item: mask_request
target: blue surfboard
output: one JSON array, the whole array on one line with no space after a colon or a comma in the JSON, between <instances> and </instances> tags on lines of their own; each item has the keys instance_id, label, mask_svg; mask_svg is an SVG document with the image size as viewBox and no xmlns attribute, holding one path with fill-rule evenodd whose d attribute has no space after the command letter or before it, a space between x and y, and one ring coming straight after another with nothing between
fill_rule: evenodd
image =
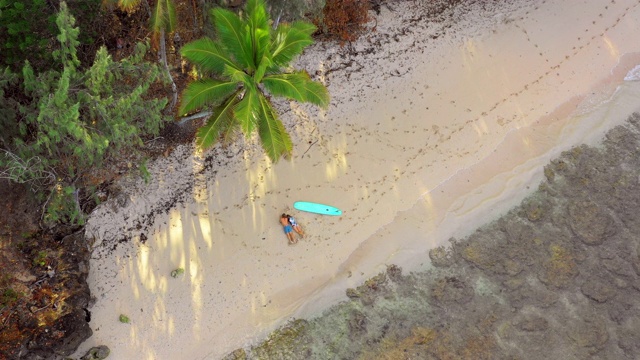
<instances>
[{"instance_id":1,"label":"blue surfboard","mask_svg":"<svg viewBox=\"0 0 640 360\"><path fill-rule=\"evenodd\" d=\"M298 210L303 211L326 215L338 216L342 214L341 210L335 207L323 204L302 201L294 202L294 208Z\"/></svg>"}]
</instances>

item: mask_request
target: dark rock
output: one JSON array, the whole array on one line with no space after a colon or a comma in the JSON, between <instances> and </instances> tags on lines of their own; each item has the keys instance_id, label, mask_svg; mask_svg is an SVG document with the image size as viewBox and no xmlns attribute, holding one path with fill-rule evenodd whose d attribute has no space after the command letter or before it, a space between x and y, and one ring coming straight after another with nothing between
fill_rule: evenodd
<instances>
[{"instance_id":1,"label":"dark rock","mask_svg":"<svg viewBox=\"0 0 640 360\"><path fill-rule=\"evenodd\" d=\"M452 303L465 304L472 300L474 293L473 289L462 280L456 277L445 277L437 280L431 289L431 297L439 303L443 304Z\"/></svg>"},{"instance_id":2,"label":"dark rock","mask_svg":"<svg viewBox=\"0 0 640 360\"><path fill-rule=\"evenodd\" d=\"M640 247L639 245L636 249L635 254L631 254L631 264L637 276L640 276Z\"/></svg>"},{"instance_id":3,"label":"dark rock","mask_svg":"<svg viewBox=\"0 0 640 360\"><path fill-rule=\"evenodd\" d=\"M616 323L621 325L623 321L627 319L629 315L633 311L634 305L627 302L619 301L619 299L614 300L609 303L608 310L609 318Z\"/></svg>"},{"instance_id":4,"label":"dark rock","mask_svg":"<svg viewBox=\"0 0 640 360\"><path fill-rule=\"evenodd\" d=\"M590 278L582 285L581 290L586 297L599 303L603 303L613 298L616 294L616 289L609 284L601 281L597 279Z\"/></svg>"},{"instance_id":5,"label":"dark rock","mask_svg":"<svg viewBox=\"0 0 640 360\"><path fill-rule=\"evenodd\" d=\"M100 346L91 348L84 356L79 359L81 360L102 360L107 358L110 354L110 349L106 346L102 345Z\"/></svg>"},{"instance_id":6,"label":"dark rock","mask_svg":"<svg viewBox=\"0 0 640 360\"><path fill-rule=\"evenodd\" d=\"M366 331L367 320L365 315L361 311L355 310L350 316L348 322L349 331L351 336L356 336Z\"/></svg>"},{"instance_id":7,"label":"dark rock","mask_svg":"<svg viewBox=\"0 0 640 360\"><path fill-rule=\"evenodd\" d=\"M632 265L622 259L618 257L614 257L616 258L603 260L602 263L605 268L614 274L629 277L635 276L635 272Z\"/></svg>"},{"instance_id":8,"label":"dark rock","mask_svg":"<svg viewBox=\"0 0 640 360\"><path fill-rule=\"evenodd\" d=\"M589 355L593 355L602 349L610 338L605 324L597 319L589 319L589 321L577 321L569 324L567 334L574 343L577 346L584 349Z\"/></svg>"},{"instance_id":9,"label":"dark rock","mask_svg":"<svg viewBox=\"0 0 640 360\"><path fill-rule=\"evenodd\" d=\"M503 282L503 284L507 289L511 290L515 290L521 287L524 283L524 279L520 278L511 278L513 279L508 279Z\"/></svg>"},{"instance_id":10,"label":"dark rock","mask_svg":"<svg viewBox=\"0 0 640 360\"><path fill-rule=\"evenodd\" d=\"M398 266L393 264L388 266L387 267L386 271L387 275L391 280L396 281L400 280L402 276L402 269Z\"/></svg>"},{"instance_id":11,"label":"dark rock","mask_svg":"<svg viewBox=\"0 0 640 360\"><path fill-rule=\"evenodd\" d=\"M531 332L542 331L546 330L549 327L548 322L545 318L535 315L526 315L519 319L514 322L514 326L523 331Z\"/></svg>"},{"instance_id":12,"label":"dark rock","mask_svg":"<svg viewBox=\"0 0 640 360\"><path fill-rule=\"evenodd\" d=\"M62 249L55 276L49 279L54 284L64 284L61 294L63 300L53 305L60 309L59 317L51 319L49 324L39 325L31 331L32 337L24 342L17 359L48 359L57 356L67 356L73 354L81 344L92 335L92 331L87 321L87 315L85 310L88 306L91 297L89 288L86 279L88 274L90 254L88 250L82 232L64 237L61 242Z\"/></svg>"},{"instance_id":13,"label":"dark rock","mask_svg":"<svg viewBox=\"0 0 640 360\"><path fill-rule=\"evenodd\" d=\"M236 349L231 353L224 357L222 360L245 360L248 358L244 349Z\"/></svg>"},{"instance_id":14,"label":"dark rock","mask_svg":"<svg viewBox=\"0 0 640 360\"><path fill-rule=\"evenodd\" d=\"M574 252L570 249L568 247L556 244L552 244L549 248L549 257L544 263L541 271L538 276L539 280L546 285L558 288L563 288L567 286L579 273Z\"/></svg>"},{"instance_id":15,"label":"dark rock","mask_svg":"<svg viewBox=\"0 0 640 360\"><path fill-rule=\"evenodd\" d=\"M348 288L346 291L346 296L352 299L355 299L360 297L360 294L356 289L352 288Z\"/></svg>"},{"instance_id":16,"label":"dark rock","mask_svg":"<svg viewBox=\"0 0 640 360\"><path fill-rule=\"evenodd\" d=\"M627 319L617 330L618 345L624 352L630 358L637 358L637 356L640 352L640 331L637 330L640 329L640 319L637 315Z\"/></svg>"},{"instance_id":17,"label":"dark rock","mask_svg":"<svg viewBox=\"0 0 640 360\"><path fill-rule=\"evenodd\" d=\"M616 229L614 221L612 217L594 203L588 200L579 201L571 203L568 208L569 220L572 231L587 245L600 245L609 237L616 233Z\"/></svg>"},{"instance_id":18,"label":"dark rock","mask_svg":"<svg viewBox=\"0 0 640 360\"><path fill-rule=\"evenodd\" d=\"M503 268L504 268L507 275L512 276L518 275L523 269L522 265L519 263L510 259L505 259L503 262Z\"/></svg>"},{"instance_id":19,"label":"dark rock","mask_svg":"<svg viewBox=\"0 0 640 360\"><path fill-rule=\"evenodd\" d=\"M432 264L436 267L440 267L445 268L451 266L453 263L453 259L449 251L446 250L444 246L440 246L429 251L429 257Z\"/></svg>"},{"instance_id":20,"label":"dark rock","mask_svg":"<svg viewBox=\"0 0 640 360\"><path fill-rule=\"evenodd\" d=\"M533 197L526 200L521 206L523 210L523 216L527 219L532 222L538 222L542 220L550 211L550 207L548 203L541 201L541 197Z\"/></svg>"}]
</instances>

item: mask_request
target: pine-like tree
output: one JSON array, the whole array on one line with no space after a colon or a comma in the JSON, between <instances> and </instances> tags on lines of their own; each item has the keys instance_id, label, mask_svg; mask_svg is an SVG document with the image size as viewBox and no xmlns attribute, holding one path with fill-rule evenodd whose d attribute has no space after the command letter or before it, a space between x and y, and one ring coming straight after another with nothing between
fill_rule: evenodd
<instances>
[{"instance_id":1,"label":"pine-like tree","mask_svg":"<svg viewBox=\"0 0 640 360\"><path fill-rule=\"evenodd\" d=\"M161 71L156 65L143 62L143 57L149 46L138 44L134 56L115 63L104 47L97 52L94 64L88 70L80 70L76 52L79 29L74 27L75 19L69 14L66 3L62 2L56 21L59 31L58 37L59 47L52 54L60 69L36 73L27 61L23 68L21 86L16 85L16 76L7 70L0 74L0 88L13 90L12 94L0 103L0 113L10 114L2 120L0 128L11 130L7 133L0 134L0 176L14 181L30 183L37 192L48 194L48 210L49 220L69 220L73 222L81 221L83 215L79 204L80 190L87 187L86 176L99 166L106 157L118 154L123 148L129 151L142 144L141 136L158 133L164 118L160 113L167 103L166 99L149 99L145 97L149 86L160 79Z\"/></svg>"}]
</instances>

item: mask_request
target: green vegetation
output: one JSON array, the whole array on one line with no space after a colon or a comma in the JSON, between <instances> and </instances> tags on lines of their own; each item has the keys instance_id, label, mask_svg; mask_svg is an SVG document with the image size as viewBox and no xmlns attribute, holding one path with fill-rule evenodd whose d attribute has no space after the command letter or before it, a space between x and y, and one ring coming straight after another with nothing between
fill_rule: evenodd
<instances>
[{"instance_id":1,"label":"green vegetation","mask_svg":"<svg viewBox=\"0 0 640 360\"><path fill-rule=\"evenodd\" d=\"M192 2L184 0L90 0L68 4L41 0L0 0L0 178L29 185L43 207L43 225L50 226L61 223L83 224L86 212L100 200L94 195L96 188L115 177L108 167L127 153L127 162L140 161L139 172L146 182L150 180L141 140L158 134L177 100L178 87L183 88L188 80L185 75L193 69L177 66L182 60L178 53L195 65L198 79L190 83L183 92L180 115L206 108L213 110L213 114L198 132L198 145L206 149L221 139L226 143L242 132L248 137L258 134L267 155L274 161L290 155L293 145L271 102L274 96L326 107L330 99L323 84L311 80L306 72L292 69L289 64L311 43L316 26L295 19L310 18L328 33L334 23L360 21L365 7L355 7L351 0L335 0L325 7L325 0L294 1L268 0L248 0L239 15L222 7L238 5L239 1ZM214 37L202 38L182 46L180 38L187 41L208 31L202 21L210 19ZM157 45L161 66L155 64L156 57L147 55L151 43ZM172 34L165 47L165 33ZM178 11L184 11L188 16L178 17ZM168 65L167 54L171 55L172 67ZM267 10L275 17L272 22ZM150 21L142 27L140 21ZM350 26L339 31L351 31Z\"/></svg>"},{"instance_id":2,"label":"green vegetation","mask_svg":"<svg viewBox=\"0 0 640 360\"><path fill-rule=\"evenodd\" d=\"M292 145L290 138L272 105L267 94L285 97L293 100L312 103L324 107L328 106L330 96L323 84L311 80L305 71L287 71L288 64L312 42L311 35L316 29L314 25L304 22L296 22L292 24L281 24L272 31L264 0L248 0L241 17L225 9L217 8L212 11L214 26L218 37L215 41L206 37L187 44L181 50L181 54L197 66L203 78L190 83L184 91L179 112L185 114L207 106L213 106L213 113L203 127L199 129L197 143L201 148L208 148L221 139L226 142L231 141L240 130L248 137L257 130L264 149L272 162L291 153Z\"/></svg>"},{"instance_id":3,"label":"green vegetation","mask_svg":"<svg viewBox=\"0 0 640 360\"><path fill-rule=\"evenodd\" d=\"M126 323L126 324L130 323L130 321L129 317L123 314L122 313L119 317L119 321L122 323Z\"/></svg>"},{"instance_id":4,"label":"green vegetation","mask_svg":"<svg viewBox=\"0 0 640 360\"><path fill-rule=\"evenodd\" d=\"M7 65L22 64L23 59L29 57L33 63L42 63L52 60L50 52L44 51L48 45L48 41L53 35L55 27L55 17L47 11L47 5L45 0L0 0L0 52L2 59L1 65Z\"/></svg>"},{"instance_id":5,"label":"green vegetation","mask_svg":"<svg viewBox=\"0 0 640 360\"><path fill-rule=\"evenodd\" d=\"M153 34L154 39L154 43L158 43L160 47L161 62L165 69L165 74L171 83L172 90L174 95L173 100L169 107L170 111L174 107L177 101L177 88L171 74L167 60L167 53L166 48L165 33L171 33L177 28L177 21L176 8L173 0L157 0L153 9L150 13L150 28ZM115 4L120 8L126 11L130 11L140 6L143 1L148 9L149 5L147 0L105 0L107 4Z\"/></svg>"},{"instance_id":6,"label":"green vegetation","mask_svg":"<svg viewBox=\"0 0 640 360\"><path fill-rule=\"evenodd\" d=\"M55 67L52 54L52 50L56 43L56 35L58 35L58 29L55 22L59 7L59 1L54 2L43 0L0 0L0 70L7 66L18 72L27 58L36 71L45 71ZM91 64L99 45L104 43L105 22L109 19L101 8L101 0L72 1L69 5L69 12L79 20L78 25L81 30L79 39L82 46L78 56L83 64Z\"/></svg>"},{"instance_id":7,"label":"green vegetation","mask_svg":"<svg viewBox=\"0 0 640 360\"><path fill-rule=\"evenodd\" d=\"M16 291L12 286L13 277L7 274L0 275L0 310L4 309L5 307L10 306L18 300L22 295L22 294Z\"/></svg>"},{"instance_id":8,"label":"green vegetation","mask_svg":"<svg viewBox=\"0 0 640 360\"><path fill-rule=\"evenodd\" d=\"M51 53L58 69L37 73L27 60L20 76L6 69L0 75L0 114L4 115L0 121L0 177L21 183L29 183L34 191L46 199L46 223L60 222L82 223L85 216L80 204L82 196L91 198L92 171L103 163L104 159L123 151L133 151L142 144L142 136L158 133L164 119L160 112L166 105L166 99L149 99L147 93L150 86L162 78L157 66L142 61L148 46L138 43L134 55L115 63L104 47L97 52L93 65L85 70L81 69L77 54L79 29L74 26L75 22L63 1L56 22L59 31L57 48Z\"/></svg>"},{"instance_id":9,"label":"green vegetation","mask_svg":"<svg viewBox=\"0 0 640 360\"><path fill-rule=\"evenodd\" d=\"M37 266L44 267L47 263L47 252L42 250L37 252L33 259L33 264Z\"/></svg>"},{"instance_id":10,"label":"green vegetation","mask_svg":"<svg viewBox=\"0 0 640 360\"><path fill-rule=\"evenodd\" d=\"M2 290L2 292L0 292L0 306L4 307L9 305L16 301L19 297L20 296L14 289L10 288L7 288Z\"/></svg>"},{"instance_id":11,"label":"green vegetation","mask_svg":"<svg viewBox=\"0 0 640 360\"><path fill-rule=\"evenodd\" d=\"M160 111L172 112L164 95L149 94L149 89L164 78L170 80L175 102L177 90L167 63L164 34L177 31L177 10L180 0L161 0L150 3L145 0L91 0L69 4L61 2L58 9L44 0L0 0L0 65L10 65L0 69L0 178L28 184L43 203L45 224L67 223L82 224L86 210L82 204L92 201L95 186L102 183L98 170L119 153L137 154L144 137L158 134L165 119ZM249 0L240 16L219 6L210 11L216 39L203 38L182 47L181 54L198 67L200 79L189 84L184 91L179 113L183 114L211 106L214 113L198 132L198 144L205 149L221 139L231 141L241 130L247 137L257 132L267 154L274 162L292 152L291 140L270 101L272 95L326 107L329 101L328 92L322 84L311 80L307 72L290 70L289 63L312 43L311 35L317 28L305 22L284 23L307 15L330 24L334 14L326 11L322 20L323 0L285 2L278 0L269 1L269 9L276 17L276 23L271 22L264 0ZM102 4L113 5L129 12L145 7L148 13L154 42L159 44L163 71L143 58L150 46L139 43L126 52L133 55L115 62L104 46L95 51L99 44L120 39L128 24L121 12L108 15ZM341 9L338 15L359 10L346 0L337 0L328 5ZM194 25L198 25L195 9L209 10L209 6L188 3L194 12ZM140 167L140 173L148 182L149 174L144 160ZM106 30L104 25L112 20L118 25ZM72 12L81 16L78 27Z\"/></svg>"},{"instance_id":12,"label":"green vegetation","mask_svg":"<svg viewBox=\"0 0 640 360\"><path fill-rule=\"evenodd\" d=\"M178 268L171 271L170 275L174 278L176 278L181 275L184 274L185 270L182 268Z\"/></svg>"}]
</instances>

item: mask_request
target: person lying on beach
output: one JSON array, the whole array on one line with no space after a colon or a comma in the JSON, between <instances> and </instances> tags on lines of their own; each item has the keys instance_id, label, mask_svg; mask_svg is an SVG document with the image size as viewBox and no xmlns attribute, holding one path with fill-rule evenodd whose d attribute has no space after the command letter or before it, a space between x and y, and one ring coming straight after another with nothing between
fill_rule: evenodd
<instances>
[{"instance_id":1,"label":"person lying on beach","mask_svg":"<svg viewBox=\"0 0 640 360\"><path fill-rule=\"evenodd\" d=\"M298 241L294 238L292 226L289 223L289 221L287 215L283 213L280 219L280 221L284 229L284 231L288 239L290 244L294 244Z\"/></svg>"},{"instance_id":2,"label":"person lying on beach","mask_svg":"<svg viewBox=\"0 0 640 360\"><path fill-rule=\"evenodd\" d=\"M304 233L302 229L299 224L298 225L295 219L295 218L290 215L287 214L286 216L287 216L289 224L292 226L293 230L297 233L302 237L304 237Z\"/></svg>"}]
</instances>

